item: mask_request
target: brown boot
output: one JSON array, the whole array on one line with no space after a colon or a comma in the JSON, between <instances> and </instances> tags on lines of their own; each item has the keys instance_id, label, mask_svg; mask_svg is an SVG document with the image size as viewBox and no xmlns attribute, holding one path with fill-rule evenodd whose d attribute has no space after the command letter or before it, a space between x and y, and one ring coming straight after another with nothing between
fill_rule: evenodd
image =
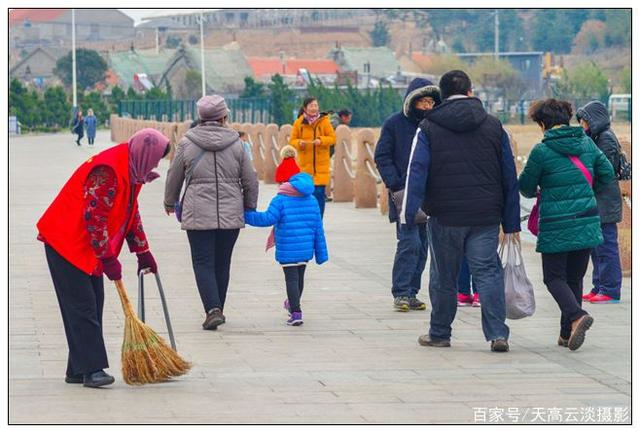
<instances>
[{"instance_id":1,"label":"brown boot","mask_svg":"<svg viewBox=\"0 0 640 433\"><path fill-rule=\"evenodd\" d=\"M202 325L203 329L208 330L216 330L219 325L225 323L225 318L222 312L219 308L212 308L207 314L205 320Z\"/></svg>"},{"instance_id":2,"label":"brown boot","mask_svg":"<svg viewBox=\"0 0 640 433\"><path fill-rule=\"evenodd\" d=\"M568 348L573 351L577 350L583 344L585 337L586 332L592 325L594 320L592 316L585 314L585 315L576 320L572 322L571 326L572 330L571 334L568 340Z\"/></svg>"},{"instance_id":3,"label":"brown boot","mask_svg":"<svg viewBox=\"0 0 640 433\"><path fill-rule=\"evenodd\" d=\"M557 342L558 346L568 347L568 339L566 339L561 336L560 335Z\"/></svg>"}]
</instances>

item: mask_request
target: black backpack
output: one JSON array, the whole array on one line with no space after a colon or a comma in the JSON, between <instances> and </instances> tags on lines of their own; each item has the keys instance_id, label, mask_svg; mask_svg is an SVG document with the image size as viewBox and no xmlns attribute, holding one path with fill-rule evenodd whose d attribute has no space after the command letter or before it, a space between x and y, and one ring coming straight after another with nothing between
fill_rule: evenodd
<instances>
[{"instance_id":1,"label":"black backpack","mask_svg":"<svg viewBox=\"0 0 640 433\"><path fill-rule=\"evenodd\" d=\"M631 180L631 164L628 160L624 151L619 147L619 164L618 169L616 174L619 181L624 181Z\"/></svg>"}]
</instances>

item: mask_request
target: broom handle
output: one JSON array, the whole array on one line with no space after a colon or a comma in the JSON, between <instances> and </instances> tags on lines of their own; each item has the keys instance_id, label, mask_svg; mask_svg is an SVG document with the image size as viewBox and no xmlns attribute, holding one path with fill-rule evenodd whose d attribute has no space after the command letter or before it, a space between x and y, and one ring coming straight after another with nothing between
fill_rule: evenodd
<instances>
[{"instance_id":1,"label":"broom handle","mask_svg":"<svg viewBox=\"0 0 640 433\"><path fill-rule=\"evenodd\" d=\"M125 315L135 316L135 314L122 280L115 280L114 282L122 304Z\"/></svg>"}]
</instances>

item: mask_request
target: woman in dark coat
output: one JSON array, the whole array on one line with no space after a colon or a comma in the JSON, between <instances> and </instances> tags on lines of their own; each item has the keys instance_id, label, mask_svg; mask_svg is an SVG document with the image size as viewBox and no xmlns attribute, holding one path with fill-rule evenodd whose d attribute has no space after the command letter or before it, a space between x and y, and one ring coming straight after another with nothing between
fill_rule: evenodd
<instances>
[{"instance_id":1,"label":"woman in dark coat","mask_svg":"<svg viewBox=\"0 0 640 433\"><path fill-rule=\"evenodd\" d=\"M582 297L585 301L598 304L619 302L622 282L622 275L619 251L617 223L622 222L622 198L618 180L617 178L596 194L601 221L601 226L604 242L600 245L594 248L592 252L593 274L592 278L593 286L590 292ZM593 101L577 110L576 117L588 136L592 139L607 158L613 167L615 172L618 172L620 165L620 145L616 136L610 128L610 120L608 110L601 101Z\"/></svg>"},{"instance_id":2,"label":"woman in dark coat","mask_svg":"<svg viewBox=\"0 0 640 433\"><path fill-rule=\"evenodd\" d=\"M84 119L82 115L82 110L78 110L74 119L74 122L72 128L72 132L73 134L77 134L78 138L76 140L77 145L79 146L81 145L80 140L83 138L84 134Z\"/></svg>"}]
</instances>

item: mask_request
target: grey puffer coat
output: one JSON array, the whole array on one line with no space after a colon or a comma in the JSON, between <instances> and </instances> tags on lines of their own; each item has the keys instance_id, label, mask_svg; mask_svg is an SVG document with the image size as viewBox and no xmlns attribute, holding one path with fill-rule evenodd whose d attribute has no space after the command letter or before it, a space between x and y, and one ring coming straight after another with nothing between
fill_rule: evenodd
<instances>
[{"instance_id":1,"label":"grey puffer coat","mask_svg":"<svg viewBox=\"0 0 640 433\"><path fill-rule=\"evenodd\" d=\"M614 168L614 173L619 170L620 162L619 153L620 145L616 136L610 128L610 120L608 111L605 105L599 101L592 101L577 110L576 118L586 120L589 125L589 129L588 133L597 146L605 155ZM602 223L618 223L622 221L622 198L618 180L617 178L596 194L596 198Z\"/></svg>"},{"instance_id":2,"label":"grey puffer coat","mask_svg":"<svg viewBox=\"0 0 640 433\"><path fill-rule=\"evenodd\" d=\"M182 230L236 229L244 227L244 210L256 209L259 185L256 173L236 131L217 122L205 122L189 130L178 144L175 156L168 171L165 189L164 207L168 211L173 211L175 203L180 197L180 193L187 171L204 149L205 153L196 165L192 175L191 182L187 188L182 208Z\"/></svg>"}]
</instances>

